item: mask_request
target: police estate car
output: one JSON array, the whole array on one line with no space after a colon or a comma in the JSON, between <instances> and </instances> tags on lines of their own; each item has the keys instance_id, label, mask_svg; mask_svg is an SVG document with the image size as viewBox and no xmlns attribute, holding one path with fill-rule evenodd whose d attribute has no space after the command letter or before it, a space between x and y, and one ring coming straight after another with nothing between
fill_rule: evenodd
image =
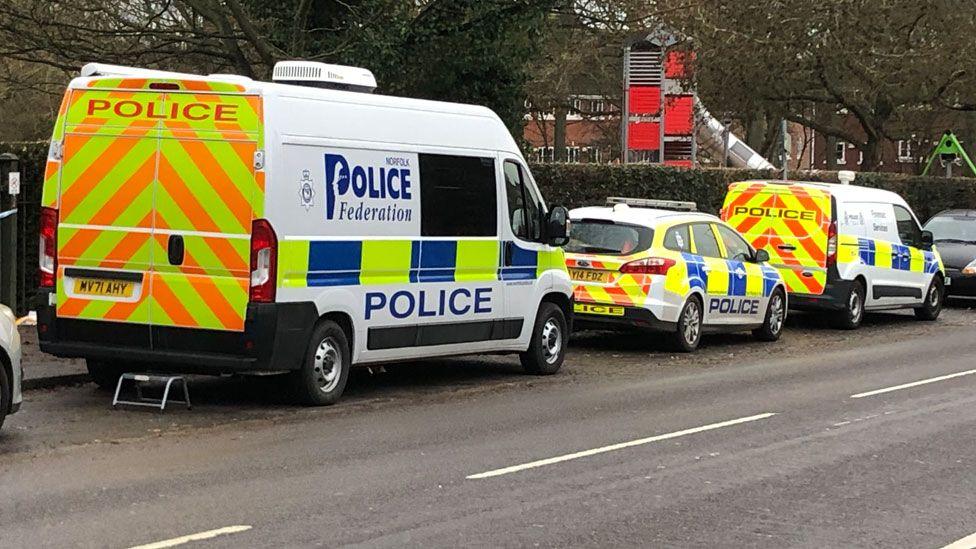
<instances>
[{"instance_id":1,"label":"police estate car","mask_svg":"<svg viewBox=\"0 0 976 549\"><path fill-rule=\"evenodd\" d=\"M787 311L787 293L782 279L776 269L768 265L768 252L754 250L741 236L717 217L697 212L694 203L634 199L608 198L608 207L586 207L571 210L570 242L565 246L567 267L574 282L574 319L580 328L626 327L655 329L671 332L676 350L689 352L697 349L702 332L751 330L758 339L773 341L780 337Z\"/></svg>"}]
</instances>

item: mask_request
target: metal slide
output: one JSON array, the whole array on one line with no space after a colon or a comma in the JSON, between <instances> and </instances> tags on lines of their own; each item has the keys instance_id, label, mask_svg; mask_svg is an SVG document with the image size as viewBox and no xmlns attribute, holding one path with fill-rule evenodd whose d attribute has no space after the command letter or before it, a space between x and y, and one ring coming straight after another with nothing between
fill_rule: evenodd
<instances>
[{"instance_id":1,"label":"metal slide","mask_svg":"<svg viewBox=\"0 0 976 549\"><path fill-rule=\"evenodd\" d=\"M715 157L721 160L725 146L724 139L726 129L724 125L699 104L696 104L696 111L700 121L698 128L700 145L709 151ZM768 161L729 131L728 138L728 154L729 162L733 167L761 170L775 170L775 166Z\"/></svg>"}]
</instances>

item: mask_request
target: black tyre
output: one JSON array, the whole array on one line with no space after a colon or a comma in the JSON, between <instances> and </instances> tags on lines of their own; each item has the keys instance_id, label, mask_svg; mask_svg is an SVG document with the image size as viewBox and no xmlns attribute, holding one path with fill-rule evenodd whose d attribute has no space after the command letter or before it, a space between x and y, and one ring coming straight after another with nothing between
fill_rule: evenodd
<instances>
[{"instance_id":1,"label":"black tyre","mask_svg":"<svg viewBox=\"0 0 976 549\"><path fill-rule=\"evenodd\" d=\"M0 428L2 428L6 415L10 412L12 403L12 391L11 380L8 379L7 374L4 367L0 363Z\"/></svg>"},{"instance_id":2,"label":"black tyre","mask_svg":"<svg viewBox=\"0 0 976 549\"><path fill-rule=\"evenodd\" d=\"M672 334L672 346L676 351L683 352L694 352L698 347L701 339L703 322L703 310L701 300L696 296L692 296L687 301L681 310L675 330Z\"/></svg>"},{"instance_id":3,"label":"black tyre","mask_svg":"<svg viewBox=\"0 0 976 549\"><path fill-rule=\"evenodd\" d=\"M857 329L861 324L863 319L866 290L863 283L859 280L855 280L848 294L845 299L845 308L834 315L831 322L832 326L839 329L850 330Z\"/></svg>"},{"instance_id":4,"label":"black tyre","mask_svg":"<svg viewBox=\"0 0 976 549\"><path fill-rule=\"evenodd\" d=\"M932 281L926 294L923 306L914 309L915 316L921 320L932 321L936 320L939 316L943 307L945 296L944 283L940 276L935 276Z\"/></svg>"},{"instance_id":5,"label":"black tyre","mask_svg":"<svg viewBox=\"0 0 976 549\"><path fill-rule=\"evenodd\" d=\"M763 325L752 332L757 339L770 342L778 340L782 333L785 322L787 312L785 294L781 289L776 289L770 298Z\"/></svg>"},{"instance_id":6,"label":"black tyre","mask_svg":"<svg viewBox=\"0 0 976 549\"><path fill-rule=\"evenodd\" d=\"M527 373L535 375L551 375L557 373L565 358L569 332L567 322L564 313L557 305L544 301L540 305L535 323L532 330L532 335L529 348L519 355L522 366Z\"/></svg>"},{"instance_id":7,"label":"black tyre","mask_svg":"<svg viewBox=\"0 0 976 549\"><path fill-rule=\"evenodd\" d=\"M96 384L99 389L107 391L115 391L118 380L125 371L124 366L115 362L99 359L87 359L86 364L89 375L92 381Z\"/></svg>"},{"instance_id":8,"label":"black tyre","mask_svg":"<svg viewBox=\"0 0 976 549\"><path fill-rule=\"evenodd\" d=\"M294 398L298 403L313 406L334 405L341 396L348 380L351 360L351 352L346 334L338 324L332 321L324 320L315 327L301 368L289 374L289 380Z\"/></svg>"}]
</instances>

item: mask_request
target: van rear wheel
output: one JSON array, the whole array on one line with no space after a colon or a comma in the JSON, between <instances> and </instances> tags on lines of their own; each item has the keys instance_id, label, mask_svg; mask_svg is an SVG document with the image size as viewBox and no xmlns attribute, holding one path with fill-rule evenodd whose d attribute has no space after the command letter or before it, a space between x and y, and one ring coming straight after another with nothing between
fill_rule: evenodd
<instances>
[{"instance_id":1,"label":"van rear wheel","mask_svg":"<svg viewBox=\"0 0 976 549\"><path fill-rule=\"evenodd\" d=\"M914 309L915 316L921 320L932 321L936 320L939 316L943 307L944 299L944 284L942 280L939 276L935 276L931 282L922 307Z\"/></svg>"},{"instance_id":2,"label":"van rear wheel","mask_svg":"<svg viewBox=\"0 0 976 549\"><path fill-rule=\"evenodd\" d=\"M548 302L542 302L539 308L536 320L533 326L529 349L520 354L520 362L527 373L537 375L551 375L557 373L565 358L568 334L568 325L563 311L555 304Z\"/></svg>"},{"instance_id":3,"label":"van rear wheel","mask_svg":"<svg viewBox=\"0 0 976 549\"><path fill-rule=\"evenodd\" d=\"M857 329L862 322L864 314L864 309L866 290L863 283L859 280L855 280L852 284L849 292L845 299L845 305L844 309L836 313L832 320L832 326L839 329L850 330Z\"/></svg>"},{"instance_id":4,"label":"van rear wheel","mask_svg":"<svg viewBox=\"0 0 976 549\"><path fill-rule=\"evenodd\" d=\"M125 371L125 367L120 363L102 359L86 359L86 365L90 378L100 390L111 391L115 390L119 379Z\"/></svg>"},{"instance_id":5,"label":"van rear wheel","mask_svg":"<svg viewBox=\"0 0 976 549\"><path fill-rule=\"evenodd\" d=\"M346 334L338 324L330 320L324 320L319 323L313 331L301 368L289 374L289 379L294 397L301 404L313 406L334 405L341 396L348 381L351 358L351 352Z\"/></svg>"}]
</instances>

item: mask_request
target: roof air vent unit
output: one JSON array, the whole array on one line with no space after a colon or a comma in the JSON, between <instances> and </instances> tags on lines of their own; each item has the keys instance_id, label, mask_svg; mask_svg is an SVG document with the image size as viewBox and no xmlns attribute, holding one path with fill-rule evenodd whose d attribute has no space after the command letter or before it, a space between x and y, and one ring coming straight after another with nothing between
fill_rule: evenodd
<instances>
[{"instance_id":1,"label":"roof air vent unit","mask_svg":"<svg viewBox=\"0 0 976 549\"><path fill-rule=\"evenodd\" d=\"M283 61L275 64L272 78L273 82L337 90L372 93L377 86L375 78L369 70L361 68L306 61Z\"/></svg>"}]
</instances>

